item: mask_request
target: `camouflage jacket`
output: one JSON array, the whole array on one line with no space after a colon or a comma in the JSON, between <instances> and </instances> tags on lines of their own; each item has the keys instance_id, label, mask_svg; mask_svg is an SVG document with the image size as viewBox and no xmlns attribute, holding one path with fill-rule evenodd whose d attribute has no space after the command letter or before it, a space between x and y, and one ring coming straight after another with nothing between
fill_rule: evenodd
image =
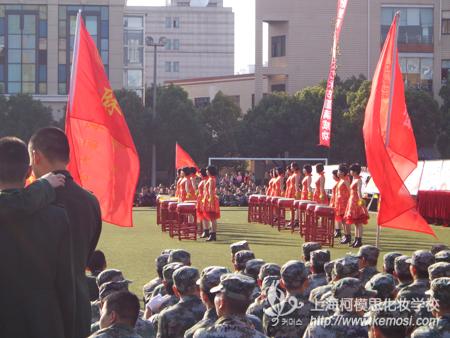
<instances>
[{"instance_id":1,"label":"camouflage jacket","mask_svg":"<svg viewBox=\"0 0 450 338\"><path fill-rule=\"evenodd\" d=\"M156 336L156 332L153 326L150 322L145 320L140 317L138 317L134 328L137 333L138 334L143 338L155 338ZM100 329L99 322L98 322L91 324L91 333L97 332Z\"/></svg>"},{"instance_id":2,"label":"camouflage jacket","mask_svg":"<svg viewBox=\"0 0 450 338\"><path fill-rule=\"evenodd\" d=\"M230 316L228 317L222 317L217 320L210 328L197 330L193 337L196 338L224 338L222 337L231 338L265 338L266 336L260 332L255 329L253 323L245 317L239 316Z\"/></svg>"},{"instance_id":3,"label":"camouflage jacket","mask_svg":"<svg viewBox=\"0 0 450 338\"><path fill-rule=\"evenodd\" d=\"M430 326L423 326L416 329L411 336L411 338L450 338L450 314L446 314L441 318L437 319L437 322L433 322Z\"/></svg>"},{"instance_id":4,"label":"camouflage jacket","mask_svg":"<svg viewBox=\"0 0 450 338\"><path fill-rule=\"evenodd\" d=\"M335 314L329 317L322 317L327 321L323 323L319 323L315 321L311 321L304 334L302 338L345 338L349 337L354 338L368 338L368 330L367 326L357 325L349 325L349 323L344 323L344 321L353 320L358 318L363 319L355 314L346 312L344 313L336 312Z\"/></svg>"},{"instance_id":5,"label":"camouflage jacket","mask_svg":"<svg viewBox=\"0 0 450 338\"><path fill-rule=\"evenodd\" d=\"M269 305L267 305L267 301L266 300L257 298L248 308L246 313L258 317L261 321L263 320L264 308Z\"/></svg>"},{"instance_id":6,"label":"camouflage jacket","mask_svg":"<svg viewBox=\"0 0 450 338\"><path fill-rule=\"evenodd\" d=\"M375 275L379 273L379 272L376 267L370 266L369 266L360 270L360 274L359 278L361 281L364 286L374 275Z\"/></svg>"},{"instance_id":7,"label":"camouflage jacket","mask_svg":"<svg viewBox=\"0 0 450 338\"><path fill-rule=\"evenodd\" d=\"M143 290L144 300L146 304L152 297L153 292L158 286L162 285L162 280L158 277L150 281L146 284L144 285Z\"/></svg>"},{"instance_id":8,"label":"camouflage jacket","mask_svg":"<svg viewBox=\"0 0 450 338\"><path fill-rule=\"evenodd\" d=\"M158 319L158 323L157 338L176 338L180 337L183 338L186 330L190 328L203 318L206 308L199 298L195 296L185 296L176 304L160 312Z\"/></svg>"},{"instance_id":9,"label":"camouflage jacket","mask_svg":"<svg viewBox=\"0 0 450 338\"><path fill-rule=\"evenodd\" d=\"M209 308L211 309L207 309L202 320L200 321L185 332L184 338L192 338L197 330L211 327L215 322L218 319L215 308Z\"/></svg>"},{"instance_id":10,"label":"camouflage jacket","mask_svg":"<svg viewBox=\"0 0 450 338\"><path fill-rule=\"evenodd\" d=\"M320 273L318 274L310 274L308 277L308 282L309 282L307 290L304 292L308 295L308 297L311 292L313 289L319 288L318 287L327 285L328 283L325 273Z\"/></svg>"},{"instance_id":11,"label":"camouflage jacket","mask_svg":"<svg viewBox=\"0 0 450 338\"><path fill-rule=\"evenodd\" d=\"M424 300L429 298L425 293L430 287L430 283L428 279L417 279L411 284L401 289L397 295L397 299L410 300L417 300L424 299Z\"/></svg>"},{"instance_id":12,"label":"camouflage jacket","mask_svg":"<svg viewBox=\"0 0 450 338\"><path fill-rule=\"evenodd\" d=\"M131 328L128 326L120 324L115 324L107 328L103 329L102 329L91 335L89 338L142 338L141 336L136 333L135 329Z\"/></svg>"}]
</instances>

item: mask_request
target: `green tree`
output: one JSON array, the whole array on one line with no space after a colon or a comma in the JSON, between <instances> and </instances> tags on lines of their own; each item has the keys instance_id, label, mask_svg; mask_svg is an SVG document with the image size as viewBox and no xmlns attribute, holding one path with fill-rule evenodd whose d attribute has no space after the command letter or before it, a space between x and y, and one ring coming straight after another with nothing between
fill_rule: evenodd
<instances>
[{"instance_id":1,"label":"green tree","mask_svg":"<svg viewBox=\"0 0 450 338\"><path fill-rule=\"evenodd\" d=\"M439 94L443 101L441 108L442 116L442 122L440 132L437 141L437 146L441 154L445 158L450 158L450 85L443 85L439 93Z\"/></svg>"}]
</instances>

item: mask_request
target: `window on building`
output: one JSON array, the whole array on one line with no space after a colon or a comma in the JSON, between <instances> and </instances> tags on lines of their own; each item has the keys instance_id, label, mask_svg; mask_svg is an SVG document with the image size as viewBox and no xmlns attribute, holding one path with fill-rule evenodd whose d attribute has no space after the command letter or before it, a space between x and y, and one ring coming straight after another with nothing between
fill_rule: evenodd
<instances>
[{"instance_id":1,"label":"window on building","mask_svg":"<svg viewBox=\"0 0 450 338\"><path fill-rule=\"evenodd\" d=\"M432 92L433 67L433 57L408 56L406 57L401 55L399 60L403 77L405 83L405 87L410 88L426 90Z\"/></svg>"},{"instance_id":2,"label":"window on building","mask_svg":"<svg viewBox=\"0 0 450 338\"><path fill-rule=\"evenodd\" d=\"M164 46L165 50L171 50L172 48L172 40L170 39L166 39L166 42Z\"/></svg>"},{"instance_id":3,"label":"window on building","mask_svg":"<svg viewBox=\"0 0 450 338\"><path fill-rule=\"evenodd\" d=\"M179 39L174 39L173 42L173 50L179 50L180 48L180 43Z\"/></svg>"},{"instance_id":4,"label":"window on building","mask_svg":"<svg viewBox=\"0 0 450 338\"><path fill-rule=\"evenodd\" d=\"M282 35L284 36L274 36L271 38L272 56L273 57L282 57L286 55L286 36Z\"/></svg>"},{"instance_id":5,"label":"window on building","mask_svg":"<svg viewBox=\"0 0 450 338\"><path fill-rule=\"evenodd\" d=\"M394 16L397 11L400 11L400 18L398 35L399 51L402 52L433 52L433 32L434 26L433 11L433 7L401 7L397 8L393 7L381 7L381 44L383 44L388 32Z\"/></svg>"},{"instance_id":6,"label":"window on building","mask_svg":"<svg viewBox=\"0 0 450 338\"><path fill-rule=\"evenodd\" d=\"M447 35L449 35L450 33L450 11L443 11L442 14L442 34Z\"/></svg>"},{"instance_id":7,"label":"window on building","mask_svg":"<svg viewBox=\"0 0 450 338\"><path fill-rule=\"evenodd\" d=\"M47 94L47 6L27 5L0 5L0 44L3 48L0 52L0 93L4 93L15 94L19 93L40 94Z\"/></svg>"},{"instance_id":8,"label":"window on building","mask_svg":"<svg viewBox=\"0 0 450 338\"><path fill-rule=\"evenodd\" d=\"M208 97L196 97L198 98L194 98L194 104L196 108L204 108L208 106L210 102L210 98Z\"/></svg>"},{"instance_id":9,"label":"window on building","mask_svg":"<svg viewBox=\"0 0 450 338\"><path fill-rule=\"evenodd\" d=\"M173 62L173 72L179 72L179 63L180 62L177 61Z\"/></svg>"},{"instance_id":10,"label":"window on building","mask_svg":"<svg viewBox=\"0 0 450 338\"><path fill-rule=\"evenodd\" d=\"M172 18L170 17L166 17L165 20L165 27L168 28L172 28Z\"/></svg>"},{"instance_id":11,"label":"window on building","mask_svg":"<svg viewBox=\"0 0 450 338\"><path fill-rule=\"evenodd\" d=\"M173 20L173 28L180 28L180 21L179 17L174 17Z\"/></svg>"},{"instance_id":12,"label":"window on building","mask_svg":"<svg viewBox=\"0 0 450 338\"><path fill-rule=\"evenodd\" d=\"M441 73L441 81L442 85L445 85L449 83L450 73L450 60L442 60Z\"/></svg>"},{"instance_id":13,"label":"window on building","mask_svg":"<svg viewBox=\"0 0 450 338\"><path fill-rule=\"evenodd\" d=\"M87 28L97 47L107 74L109 73L109 10L108 6L73 5L67 6L61 4L58 8L58 94L63 95L69 91L70 72L72 61L77 13L81 9L82 16ZM143 25L138 18L130 18L130 20L124 20L123 24L132 27L136 25ZM131 58L135 59L138 57L134 56ZM129 58L127 51L127 59Z\"/></svg>"},{"instance_id":14,"label":"window on building","mask_svg":"<svg viewBox=\"0 0 450 338\"><path fill-rule=\"evenodd\" d=\"M277 85L272 85L271 88L271 92L285 92L286 90L286 85L284 84L275 84Z\"/></svg>"},{"instance_id":15,"label":"window on building","mask_svg":"<svg viewBox=\"0 0 450 338\"><path fill-rule=\"evenodd\" d=\"M124 16L124 42L123 40L124 48L124 88L135 91L139 95L141 96L144 88L143 78L144 52L144 16Z\"/></svg>"},{"instance_id":16,"label":"window on building","mask_svg":"<svg viewBox=\"0 0 450 338\"><path fill-rule=\"evenodd\" d=\"M172 71L172 67L170 66L172 66L170 61L166 61L165 64L165 72L170 72Z\"/></svg>"}]
</instances>

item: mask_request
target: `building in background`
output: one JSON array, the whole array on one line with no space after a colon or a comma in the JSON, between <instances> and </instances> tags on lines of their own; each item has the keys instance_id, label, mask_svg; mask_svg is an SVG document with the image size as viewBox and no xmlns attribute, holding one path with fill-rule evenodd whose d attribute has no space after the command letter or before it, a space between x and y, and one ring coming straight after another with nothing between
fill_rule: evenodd
<instances>
[{"instance_id":1,"label":"building in background","mask_svg":"<svg viewBox=\"0 0 450 338\"><path fill-rule=\"evenodd\" d=\"M366 78L371 78L377 64L381 50L395 12L401 11L398 42L400 61L406 87L420 89L431 92L437 98L441 85L448 82L450 65L450 0L362 0L360 1L349 1L340 40L337 75L344 79L353 75L363 74ZM287 0L276 1L266 0L257 0L256 5L255 95L259 102L264 92L263 78L267 76L269 90L276 91L284 90L289 93L293 93L305 87L315 85L328 77L337 0L309 1ZM263 25L268 25L268 40L263 42ZM268 62L264 63L265 55Z\"/></svg>"},{"instance_id":2,"label":"building in background","mask_svg":"<svg viewBox=\"0 0 450 338\"><path fill-rule=\"evenodd\" d=\"M210 0L202 4L188 1L176 0L168 1L166 7L140 7L126 6L126 0L42 0L22 0L19 4L11 0L0 0L0 94L29 93L52 107L57 118L63 115L68 93L77 12L81 9L86 26L98 48L110 80L111 86L115 89L126 88L134 90L142 97L144 87L153 84L153 49L145 46L145 36L151 36L157 40L163 36L167 38L167 44L158 50L158 84L165 81L191 77L227 75L234 73L234 15L231 8L223 8L223 0Z\"/></svg>"}]
</instances>

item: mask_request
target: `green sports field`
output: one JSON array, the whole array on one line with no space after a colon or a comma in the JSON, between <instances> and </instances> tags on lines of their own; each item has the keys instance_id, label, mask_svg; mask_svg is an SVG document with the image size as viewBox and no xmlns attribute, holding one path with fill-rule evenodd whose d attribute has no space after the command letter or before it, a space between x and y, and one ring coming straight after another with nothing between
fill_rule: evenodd
<instances>
[{"instance_id":1,"label":"green sports field","mask_svg":"<svg viewBox=\"0 0 450 338\"><path fill-rule=\"evenodd\" d=\"M192 254L192 265L200 269L210 265L222 265L231 268L229 244L244 239L248 240L257 258L261 258L267 262L282 264L288 260L301 258L301 245L303 241L299 235L288 232L279 232L267 225L253 224L247 224L247 208L222 208L222 217L219 223L218 242L208 243L202 240L194 241L180 241L170 238L167 233L162 233L160 227L156 226L156 218L155 209L145 208L134 209L134 228L122 228L105 223L98 248L105 252L109 268L116 268L122 270L126 278L133 280L131 290L141 295L142 286L152 278L156 276L154 260L164 248L182 248L187 250ZM433 243L441 243L450 244L450 228L445 228L441 226L432 226L438 238L423 234L382 228L381 236L381 249L383 254L389 251L397 251L407 254L419 249L429 249ZM375 235L376 231L375 222L376 215L372 213L370 222L365 228L364 244L375 244ZM356 252L357 248L351 250L348 246L337 244L331 251L333 259L351 251Z\"/></svg>"}]
</instances>

